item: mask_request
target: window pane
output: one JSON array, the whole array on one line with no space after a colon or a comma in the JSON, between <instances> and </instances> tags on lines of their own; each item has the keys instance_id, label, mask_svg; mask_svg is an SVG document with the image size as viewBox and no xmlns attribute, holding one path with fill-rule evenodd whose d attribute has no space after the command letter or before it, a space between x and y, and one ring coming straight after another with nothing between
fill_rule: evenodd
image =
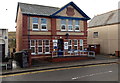
<instances>
[{"instance_id":1,"label":"window pane","mask_svg":"<svg viewBox=\"0 0 120 83\"><path fill-rule=\"evenodd\" d=\"M79 26L75 26L75 30L79 30Z\"/></svg>"},{"instance_id":2,"label":"window pane","mask_svg":"<svg viewBox=\"0 0 120 83\"><path fill-rule=\"evenodd\" d=\"M38 24L33 24L33 29L38 29Z\"/></svg>"},{"instance_id":3,"label":"window pane","mask_svg":"<svg viewBox=\"0 0 120 83\"><path fill-rule=\"evenodd\" d=\"M62 19L61 22L61 24L66 24L66 20L64 19Z\"/></svg>"},{"instance_id":4,"label":"window pane","mask_svg":"<svg viewBox=\"0 0 120 83\"><path fill-rule=\"evenodd\" d=\"M32 54L33 53L35 53L35 47L31 47Z\"/></svg>"},{"instance_id":5,"label":"window pane","mask_svg":"<svg viewBox=\"0 0 120 83\"><path fill-rule=\"evenodd\" d=\"M77 46L74 46L74 50L77 50Z\"/></svg>"},{"instance_id":6,"label":"window pane","mask_svg":"<svg viewBox=\"0 0 120 83\"><path fill-rule=\"evenodd\" d=\"M80 39L80 46L83 46L83 41L84 40Z\"/></svg>"},{"instance_id":7,"label":"window pane","mask_svg":"<svg viewBox=\"0 0 120 83\"><path fill-rule=\"evenodd\" d=\"M41 24L47 24L47 20L45 18L41 18Z\"/></svg>"},{"instance_id":8,"label":"window pane","mask_svg":"<svg viewBox=\"0 0 120 83\"><path fill-rule=\"evenodd\" d=\"M72 47L70 46L68 46L68 51L71 51L72 49Z\"/></svg>"},{"instance_id":9,"label":"window pane","mask_svg":"<svg viewBox=\"0 0 120 83\"><path fill-rule=\"evenodd\" d=\"M80 50L83 50L83 46L80 46Z\"/></svg>"},{"instance_id":10,"label":"window pane","mask_svg":"<svg viewBox=\"0 0 120 83\"><path fill-rule=\"evenodd\" d=\"M77 40L74 40L74 45L77 45Z\"/></svg>"},{"instance_id":11,"label":"window pane","mask_svg":"<svg viewBox=\"0 0 120 83\"><path fill-rule=\"evenodd\" d=\"M72 20L68 20L68 25L73 25L73 21Z\"/></svg>"},{"instance_id":12,"label":"window pane","mask_svg":"<svg viewBox=\"0 0 120 83\"><path fill-rule=\"evenodd\" d=\"M72 26L68 26L68 30L73 30L73 27Z\"/></svg>"},{"instance_id":13,"label":"window pane","mask_svg":"<svg viewBox=\"0 0 120 83\"><path fill-rule=\"evenodd\" d=\"M46 29L46 25L42 25L42 29Z\"/></svg>"},{"instance_id":14,"label":"window pane","mask_svg":"<svg viewBox=\"0 0 120 83\"><path fill-rule=\"evenodd\" d=\"M46 47L46 52L49 52L49 47Z\"/></svg>"},{"instance_id":15,"label":"window pane","mask_svg":"<svg viewBox=\"0 0 120 83\"><path fill-rule=\"evenodd\" d=\"M68 40L68 45L72 45L72 40Z\"/></svg>"},{"instance_id":16,"label":"window pane","mask_svg":"<svg viewBox=\"0 0 120 83\"><path fill-rule=\"evenodd\" d=\"M33 17L33 19L32 17L33 23L38 23L38 18Z\"/></svg>"},{"instance_id":17,"label":"window pane","mask_svg":"<svg viewBox=\"0 0 120 83\"><path fill-rule=\"evenodd\" d=\"M76 20L75 23L75 25L79 25L79 20Z\"/></svg>"},{"instance_id":18,"label":"window pane","mask_svg":"<svg viewBox=\"0 0 120 83\"><path fill-rule=\"evenodd\" d=\"M49 40L46 40L46 45L49 45Z\"/></svg>"},{"instance_id":19,"label":"window pane","mask_svg":"<svg viewBox=\"0 0 120 83\"><path fill-rule=\"evenodd\" d=\"M38 45L41 46L42 44L42 40L38 40Z\"/></svg>"},{"instance_id":20,"label":"window pane","mask_svg":"<svg viewBox=\"0 0 120 83\"><path fill-rule=\"evenodd\" d=\"M65 25L63 25L62 24L61 29L65 30Z\"/></svg>"},{"instance_id":21,"label":"window pane","mask_svg":"<svg viewBox=\"0 0 120 83\"><path fill-rule=\"evenodd\" d=\"M38 47L38 52L42 52L42 47Z\"/></svg>"},{"instance_id":22,"label":"window pane","mask_svg":"<svg viewBox=\"0 0 120 83\"><path fill-rule=\"evenodd\" d=\"M33 40L31 40L31 46L34 46L35 45L35 41Z\"/></svg>"},{"instance_id":23,"label":"window pane","mask_svg":"<svg viewBox=\"0 0 120 83\"><path fill-rule=\"evenodd\" d=\"M94 38L98 38L98 32L94 32L94 35L93 33Z\"/></svg>"}]
</instances>

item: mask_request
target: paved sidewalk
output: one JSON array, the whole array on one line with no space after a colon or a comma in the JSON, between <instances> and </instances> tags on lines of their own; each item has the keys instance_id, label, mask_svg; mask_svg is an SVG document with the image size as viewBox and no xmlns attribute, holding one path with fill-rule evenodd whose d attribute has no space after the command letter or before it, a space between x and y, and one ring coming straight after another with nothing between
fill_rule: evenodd
<instances>
[{"instance_id":1,"label":"paved sidewalk","mask_svg":"<svg viewBox=\"0 0 120 83\"><path fill-rule=\"evenodd\" d=\"M76 61L72 61L58 62L51 62L43 61L39 61L33 62L35 63L31 66L33 67L27 68L18 68L11 70L6 70L2 71L2 73L3 75L10 74L18 73L27 72L41 70L51 69L62 68L67 67L82 66L89 65L98 64L113 63L118 62L118 58L114 57L109 56L111 57L107 56L97 55L95 59L84 60Z\"/></svg>"}]
</instances>

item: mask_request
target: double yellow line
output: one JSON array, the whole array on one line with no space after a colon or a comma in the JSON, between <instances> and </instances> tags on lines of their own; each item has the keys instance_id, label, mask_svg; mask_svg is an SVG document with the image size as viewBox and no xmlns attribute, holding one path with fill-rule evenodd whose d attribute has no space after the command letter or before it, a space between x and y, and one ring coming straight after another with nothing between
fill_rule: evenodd
<instances>
[{"instance_id":1,"label":"double yellow line","mask_svg":"<svg viewBox=\"0 0 120 83\"><path fill-rule=\"evenodd\" d=\"M4 75L0 76L0 78L9 77L14 76L18 76L23 75L32 74L44 72L56 71L61 70L72 69L79 68L90 67L101 66L108 65L112 65L110 64L101 64L97 65L93 65L83 66L72 67L64 68L55 69L43 70L30 72L20 73L16 74Z\"/></svg>"}]
</instances>

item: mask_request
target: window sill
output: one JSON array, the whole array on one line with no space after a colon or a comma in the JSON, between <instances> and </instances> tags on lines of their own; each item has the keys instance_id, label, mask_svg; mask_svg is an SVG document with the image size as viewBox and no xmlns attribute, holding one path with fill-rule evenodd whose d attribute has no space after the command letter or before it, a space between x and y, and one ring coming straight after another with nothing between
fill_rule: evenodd
<instances>
[{"instance_id":1,"label":"window sill","mask_svg":"<svg viewBox=\"0 0 120 83\"><path fill-rule=\"evenodd\" d=\"M60 30L63 31L68 31L66 30Z\"/></svg>"},{"instance_id":2,"label":"window sill","mask_svg":"<svg viewBox=\"0 0 120 83\"><path fill-rule=\"evenodd\" d=\"M31 53L31 55L36 55L36 53Z\"/></svg>"},{"instance_id":3,"label":"window sill","mask_svg":"<svg viewBox=\"0 0 120 83\"><path fill-rule=\"evenodd\" d=\"M41 31L49 31L46 29L41 29Z\"/></svg>"},{"instance_id":4,"label":"window sill","mask_svg":"<svg viewBox=\"0 0 120 83\"><path fill-rule=\"evenodd\" d=\"M69 30L67 31L73 32L73 30Z\"/></svg>"},{"instance_id":5,"label":"window sill","mask_svg":"<svg viewBox=\"0 0 120 83\"><path fill-rule=\"evenodd\" d=\"M75 30L75 32L80 32L80 30Z\"/></svg>"},{"instance_id":6,"label":"window sill","mask_svg":"<svg viewBox=\"0 0 120 83\"><path fill-rule=\"evenodd\" d=\"M46 54L52 54L49 52L45 52L47 53L43 53Z\"/></svg>"},{"instance_id":7,"label":"window sill","mask_svg":"<svg viewBox=\"0 0 120 83\"><path fill-rule=\"evenodd\" d=\"M32 29L32 31L39 31L39 29Z\"/></svg>"}]
</instances>

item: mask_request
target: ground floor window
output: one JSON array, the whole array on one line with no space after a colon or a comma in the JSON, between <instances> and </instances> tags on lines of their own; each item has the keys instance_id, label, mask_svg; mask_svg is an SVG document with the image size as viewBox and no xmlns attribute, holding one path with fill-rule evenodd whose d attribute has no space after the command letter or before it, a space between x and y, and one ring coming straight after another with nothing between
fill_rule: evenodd
<instances>
[{"instance_id":1,"label":"ground floor window","mask_svg":"<svg viewBox=\"0 0 120 83\"><path fill-rule=\"evenodd\" d=\"M68 40L68 51L71 51L72 49L72 40Z\"/></svg>"},{"instance_id":2,"label":"ground floor window","mask_svg":"<svg viewBox=\"0 0 120 83\"><path fill-rule=\"evenodd\" d=\"M84 40L80 39L80 50L83 50L83 41Z\"/></svg>"},{"instance_id":3,"label":"ground floor window","mask_svg":"<svg viewBox=\"0 0 120 83\"><path fill-rule=\"evenodd\" d=\"M73 50L75 51L76 50L84 50L83 41L83 39L72 39L74 40L70 39L68 41L68 53ZM72 42L73 42L73 43L72 44Z\"/></svg>"},{"instance_id":4,"label":"ground floor window","mask_svg":"<svg viewBox=\"0 0 120 83\"><path fill-rule=\"evenodd\" d=\"M39 40L37 41L38 45L37 43L38 49L38 54L42 54L43 52L43 40Z\"/></svg>"},{"instance_id":5,"label":"ground floor window","mask_svg":"<svg viewBox=\"0 0 120 83\"><path fill-rule=\"evenodd\" d=\"M32 52L30 53L34 55L37 54L50 53L50 40L45 39L47 40L41 40L37 39L39 40L30 40L30 48Z\"/></svg>"},{"instance_id":6,"label":"ground floor window","mask_svg":"<svg viewBox=\"0 0 120 83\"><path fill-rule=\"evenodd\" d=\"M45 53L50 53L50 40L44 40L45 49Z\"/></svg>"},{"instance_id":7,"label":"ground floor window","mask_svg":"<svg viewBox=\"0 0 120 83\"><path fill-rule=\"evenodd\" d=\"M31 54L36 54L36 50L35 52L36 48L35 50L36 43L36 40L31 40L30 43Z\"/></svg>"},{"instance_id":8,"label":"ground floor window","mask_svg":"<svg viewBox=\"0 0 120 83\"><path fill-rule=\"evenodd\" d=\"M78 48L78 40L74 40L74 50L77 50Z\"/></svg>"}]
</instances>

